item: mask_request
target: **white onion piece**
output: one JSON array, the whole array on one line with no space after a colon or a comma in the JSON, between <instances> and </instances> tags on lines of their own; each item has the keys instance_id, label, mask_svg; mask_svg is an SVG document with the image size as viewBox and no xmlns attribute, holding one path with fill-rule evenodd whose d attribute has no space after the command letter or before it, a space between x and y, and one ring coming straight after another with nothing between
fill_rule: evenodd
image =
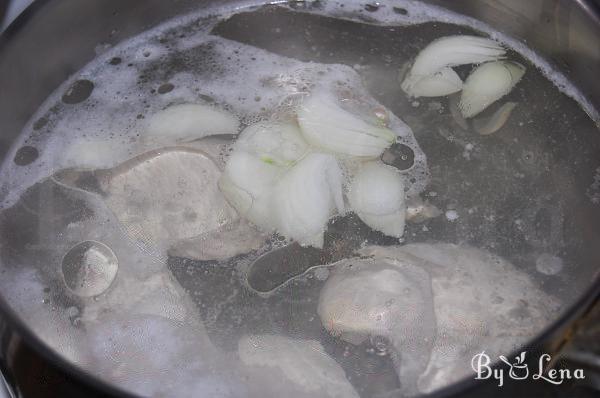
<instances>
[{"instance_id":1,"label":"white onion piece","mask_svg":"<svg viewBox=\"0 0 600 398\"><path fill-rule=\"evenodd\" d=\"M268 231L273 230L276 222L273 218L271 207L273 190L277 179L283 171L279 168L266 163L252 155L242 151L235 151L229 159L224 172L219 181L219 188L227 200L242 216L256 225Z\"/></svg>"},{"instance_id":2,"label":"white onion piece","mask_svg":"<svg viewBox=\"0 0 600 398\"><path fill-rule=\"evenodd\" d=\"M409 73L402 83L402 89L408 94L412 96L417 96L421 79L429 79L434 75L443 69L455 66L467 64L475 64L497 60L501 58L505 55L505 50L495 41L481 37L464 35L451 36L443 37L432 42L418 54ZM452 75L447 71L445 72L446 80L457 82L456 77L448 78Z\"/></svg>"},{"instance_id":3,"label":"white onion piece","mask_svg":"<svg viewBox=\"0 0 600 398\"><path fill-rule=\"evenodd\" d=\"M344 210L342 191L342 174L336 159L331 155L319 153L311 153L299 162L279 181L274 197L274 203L276 208L279 232L286 237L294 239L302 245L313 246L320 248L323 246L323 232L328 221L335 209L342 214Z\"/></svg>"},{"instance_id":4,"label":"white onion piece","mask_svg":"<svg viewBox=\"0 0 600 398\"><path fill-rule=\"evenodd\" d=\"M371 162L364 165L354 177L348 195L349 204L362 221L370 227L392 237L401 237L404 232L406 212L404 183L401 175L392 167L376 162Z\"/></svg>"},{"instance_id":5,"label":"white onion piece","mask_svg":"<svg viewBox=\"0 0 600 398\"><path fill-rule=\"evenodd\" d=\"M522 78L526 70L524 66L518 63L509 61L498 61L483 64L476 68L470 75L465 82L459 105L462 115L466 118L473 117L510 92L513 88Z\"/></svg>"},{"instance_id":6,"label":"white onion piece","mask_svg":"<svg viewBox=\"0 0 600 398\"><path fill-rule=\"evenodd\" d=\"M332 152L353 156L373 158L380 156L384 150L392 145L396 140L396 134L389 129L370 124L351 113L341 108L336 99L331 93L321 91L314 93L301 104L298 113L298 120L305 139L311 144L319 148Z\"/></svg>"},{"instance_id":7,"label":"white onion piece","mask_svg":"<svg viewBox=\"0 0 600 398\"><path fill-rule=\"evenodd\" d=\"M359 216L364 223L374 230L381 232L387 236L399 238L403 236L405 227L405 211L398 211L384 216L371 215L366 213L360 213Z\"/></svg>"},{"instance_id":8,"label":"white onion piece","mask_svg":"<svg viewBox=\"0 0 600 398\"><path fill-rule=\"evenodd\" d=\"M183 104L171 106L155 114L149 119L146 131L145 138L162 142L174 143L187 142L202 138L209 135L226 134L237 134L239 126L239 121L234 115L226 111L210 106L198 104Z\"/></svg>"},{"instance_id":9,"label":"white onion piece","mask_svg":"<svg viewBox=\"0 0 600 398\"><path fill-rule=\"evenodd\" d=\"M462 35L457 35L439 38L428 45L416 58L411 69L411 73L418 75L430 75L445 67L452 66L475 63L481 63L496 60L500 57L504 56L505 52L504 48L499 44L493 40L476 36Z\"/></svg>"},{"instance_id":10,"label":"white onion piece","mask_svg":"<svg viewBox=\"0 0 600 398\"><path fill-rule=\"evenodd\" d=\"M240 134L234 148L243 150L254 155L263 161L267 163L284 166L289 166L305 155L308 150L308 146L303 138L299 128L293 124L269 122L259 122L248 127Z\"/></svg>"},{"instance_id":11,"label":"white onion piece","mask_svg":"<svg viewBox=\"0 0 600 398\"><path fill-rule=\"evenodd\" d=\"M463 82L453 69L447 67L431 75L425 76L418 80L415 84L408 86L405 91L412 97L433 97L450 95L461 90L463 85Z\"/></svg>"}]
</instances>

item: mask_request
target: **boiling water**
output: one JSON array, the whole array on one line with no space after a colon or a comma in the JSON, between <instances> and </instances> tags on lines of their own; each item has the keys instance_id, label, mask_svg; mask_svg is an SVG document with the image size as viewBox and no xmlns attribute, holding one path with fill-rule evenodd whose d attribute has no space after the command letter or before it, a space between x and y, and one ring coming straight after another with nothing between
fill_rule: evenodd
<instances>
[{"instance_id":1,"label":"boiling water","mask_svg":"<svg viewBox=\"0 0 600 398\"><path fill-rule=\"evenodd\" d=\"M444 242L479 248L484 252L460 251L473 284L484 287L498 272L471 272L469 266L502 264L508 279L525 277L538 296L500 288L489 313L505 310L519 320L519 305L530 306L526 333L514 321L515 335L504 351L529 341L553 319L538 308L558 313L589 281L593 267L589 260L600 255L590 236L599 236L598 180L593 173L600 165L600 148L595 111L567 81L529 50L471 20L428 7L398 1L394 8L333 1L219 10L179 18L105 52L57 90L31 119L1 170L2 294L27 324L46 343L70 361L126 389L144 395L197 396L377 396L405 389L401 376L407 367L398 360L397 334L383 333L359 341L329 334L317 314L318 299L332 271L338 275L354 252L369 245L392 246L411 243ZM415 135L402 138L415 166L405 171L415 192L442 212L438 217L408 225L401 241L373 232L352 214L330 221L323 250L303 248L259 231L241 219L219 195L216 183L234 138L222 135L185 144L145 137L150 117L171 104L204 103L230 110L246 125L274 117L311 86L340 86L388 109L409 125ZM408 99L400 89L397 73L432 39L451 34L474 34L477 28L513 47L510 58L527 65L527 74L507 99L519 103L506 125L491 137L460 127L451 115L448 98ZM443 290L443 275L425 304L432 309L437 287L450 303L456 290ZM421 257L450 265L436 244ZM442 374L430 387L435 389L458 380ZM443 323L445 310L436 308L437 323Z\"/></svg>"}]
</instances>

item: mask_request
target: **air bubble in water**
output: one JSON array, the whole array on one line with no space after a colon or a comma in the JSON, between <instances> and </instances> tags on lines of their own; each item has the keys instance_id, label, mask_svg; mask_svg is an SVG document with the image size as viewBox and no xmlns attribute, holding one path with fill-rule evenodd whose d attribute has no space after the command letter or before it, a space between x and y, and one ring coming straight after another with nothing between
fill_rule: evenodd
<instances>
[{"instance_id":1,"label":"air bubble in water","mask_svg":"<svg viewBox=\"0 0 600 398\"><path fill-rule=\"evenodd\" d=\"M117 258L113 251L103 243L92 241L85 241L76 245L67 252L62 261L62 268L63 276L66 286L75 294L82 297L91 297L98 296L109 288L115 278L118 268L118 263Z\"/></svg>"},{"instance_id":2,"label":"air bubble in water","mask_svg":"<svg viewBox=\"0 0 600 398\"><path fill-rule=\"evenodd\" d=\"M374 12L378 11L381 6L378 2L377 2L370 4L366 4L364 7L366 11L370 12Z\"/></svg>"},{"instance_id":3,"label":"air bubble in water","mask_svg":"<svg viewBox=\"0 0 600 398\"><path fill-rule=\"evenodd\" d=\"M72 105L80 103L84 101L89 98L91 94L94 89L94 83L88 80L83 79L75 81L65 93L62 97L62 102L66 104Z\"/></svg>"},{"instance_id":4,"label":"air bubble in water","mask_svg":"<svg viewBox=\"0 0 600 398\"><path fill-rule=\"evenodd\" d=\"M39 154L38 150L34 147L30 146L24 146L18 149L16 153L14 159L14 163L19 166L25 166L30 164L34 162L38 158Z\"/></svg>"}]
</instances>

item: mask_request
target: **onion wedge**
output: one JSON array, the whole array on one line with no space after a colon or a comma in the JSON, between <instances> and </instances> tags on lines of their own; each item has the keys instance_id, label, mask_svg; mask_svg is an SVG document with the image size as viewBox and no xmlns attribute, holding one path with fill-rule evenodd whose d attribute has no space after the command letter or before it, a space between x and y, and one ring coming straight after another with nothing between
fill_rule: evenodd
<instances>
[{"instance_id":1,"label":"onion wedge","mask_svg":"<svg viewBox=\"0 0 600 398\"><path fill-rule=\"evenodd\" d=\"M210 135L229 134L237 134L239 127L239 121L234 115L226 111L210 106L198 104L183 104L171 106L155 114L149 119L144 138L155 141L172 144L193 141Z\"/></svg>"},{"instance_id":2,"label":"onion wedge","mask_svg":"<svg viewBox=\"0 0 600 398\"><path fill-rule=\"evenodd\" d=\"M290 166L306 154L308 150L308 145L304 140L298 126L286 123L265 122L261 122L249 126L240 134L234 147L238 150L242 150L254 155L264 162L280 166Z\"/></svg>"},{"instance_id":3,"label":"onion wedge","mask_svg":"<svg viewBox=\"0 0 600 398\"><path fill-rule=\"evenodd\" d=\"M493 103L508 94L521 79L525 72L526 68L522 65L518 63L510 61L496 61L481 65L472 72L465 82L458 107L465 118L470 118L476 115Z\"/></svg>"},{"instance_id":4,"label":"onion wedge","mask_svg":"<svg viewBox=\"0 0 600 398\"><path fill-rule=\"evenodd\" d=\"M477 64L497 60L505 56L505 50L495 41L481 37L465 35L443 37L432 42L418 54L410 71L402 83L402 89L409 95L415 97L427 94L426 96L440 96L447 95L461 90L462 83L454 71L450 72L451 67L466 64Z\"/></svg>"},{"instance_id":5,"label":"onion wedge","mask_svg":"<svg viewBox=\"0 0 600 398\"><path fill-rule=\"evenodd\" d=\"M330 152L346 155L369 158L377 158L396 141L397 135L390 129L370 124L359 117L342 108L335 97L329 92L320 91L313 94L303 102L298 111L298 120L303 135L307 142L318 148Z\"/></svg>"},{"instance_id":6,"label":"onion wedge","mask_svg":"<svg viewBox=\"0 0 600 398\"><path fill-rule=\"evenodd\" d=\"M462 90L463 82L453 69L449 67L447 67L431 75L425 76L418 80L415 84L411 86L409 94L413 97L433 97L444 96L452 94Z\"/></svg>"},{"instance_id":7,"label":"onion wedge","mask_svg":"<svg viewBox=\"0 0 600 398\"><path fill-rule=\"evenodd\" d=\"M401 175L394 168L378 162L370 162L363 165L353 179L348 195L349 204L362 221L373 229L393 237L401 237L404 232L406 213L404 182Z\"/></svg>"},{"instance_id":8,"label":"onion wedge","mask_svg":"<svg viewBox=\"0 0 600 398\"><path fill-rule=\"evenodd\" d=\"M324 241L324 230L329 219L336 209L338 213L344 213L344 207L342 189L342 174L336 159L332 155L320 153L310 153L284 175L277 185L274 196L274 207L277 214L278 229L281 234L296 241L302 245L322 248Z\"/></svg>"},{"instance_id":9,"label":"onion wedge","mask_svg":"<svg viewBox=\"0 0 600 398\"><path fill-rule=\"evenodd\" d=\"M271 194L278 178L284 172L279 168L264 162L254 156L243 151L236 151L231 156L228 161L224 172L220 179L218 184L221 191L229 203L238 211L240 215L266 231L270 231L276 228L276 221L272 218L271 203Z\"/></svg>"}]
</instances>

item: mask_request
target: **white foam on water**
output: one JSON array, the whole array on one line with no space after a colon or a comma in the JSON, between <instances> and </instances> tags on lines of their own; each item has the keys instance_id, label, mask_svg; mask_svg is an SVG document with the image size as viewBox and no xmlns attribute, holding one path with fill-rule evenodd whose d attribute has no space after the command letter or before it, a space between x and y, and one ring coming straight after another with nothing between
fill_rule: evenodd
<instances>
[{"instance_id":1,"label":"white foam on water","mask_svg":"<svg viewBox=\"0 0 600 398\"><path fill-rule=\"evenodd\" d=\"M170 81L176 88L169 93L151 95L137 85L139 72L132 72L132 67L124 66L111 67L106 64L115 55L137 51L137 39L125 49L119 47L85 68L77 79L93 79L95 87L89 99L84 104L62 105L65 109L50 117L53 133L29 138L29 144L40 148L40 158L30 166L18 166L6 163L0 175L9 192L2 206L7 207L15 202L25 188L61 169L70 168L110 168L134 156L158 147L178 144L144 138L150 116L174 104L193 103L205 103L207 96L236 114L242 120L249 124L293 111L294 105L313 85L338 90L344 86L361 95L363 106L382 107L363 89L360 77L352 68L342 65L324 65L297 61L224 39L206 35L195 43L196 47L205 46L210 53L206 63L220 66L215 70L201 68L175 74ZM412 134L403 134L398 140L414 149L416 167L407 172L418 181L416 191L420 191L427 183L426 159ZM64 85L46 103L32 120L42 117L56 104L57 98L62 92ZM404 123L393 115L390 126L394 130L403 131ZM24 130L27 136L33 133L31 121ZM145 65L148 61L138 61Z\"/></svg>"}]
</instances>

